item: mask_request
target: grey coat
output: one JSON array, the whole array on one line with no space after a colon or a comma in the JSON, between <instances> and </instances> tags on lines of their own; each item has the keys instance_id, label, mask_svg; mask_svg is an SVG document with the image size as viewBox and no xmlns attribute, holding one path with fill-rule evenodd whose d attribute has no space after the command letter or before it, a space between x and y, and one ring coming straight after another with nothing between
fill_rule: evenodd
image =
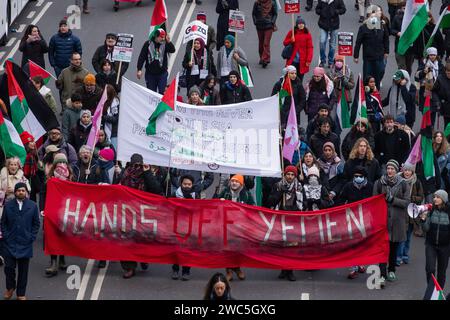
<instances>
[{"instance_id":1,"label":"grey coat","mask_svg":"<svg viewBox=\"0 0 450 320\"><path fill-rule=\"evenodd\" d=\"M408 187L405 182L401 179L394 186L390 187L382 181L383 177L375 182L373 195L386 194L390 193L393 197L392 202L387 202L388 209L387 216L388 220L387 224L389 235L389 241L394 242L401 242L407 240L406 233L407 233L408 221L407 207L410 202L409 197L409 192Z\"/></svg>"},{"instance_id":2,"label":"grey coat","mask_svg":"<svg viewBox=\"0 0 450 320\"><path fill-rule=\"evenodd\" d=\"M80 117L81 109L75 109L71 107L69 107L64 110L62 118L62 131L65 141L69 141L70 131L76 126L80 119Z\"/></svg>"},{"instance_id":3,"label":"grey coat","mask_svg":"<svg viewBox=\"0 0 450 320\"><path fill-rule=\"evenodd\" d=\"M233 49L230 55L232 55L236 52L239 56L239 59L237 60L233 58L230 60L232 61L231 65L231 69L235 71L239 72L239 65L244 66L248 66L248 62L247 57L244 51L239 47ZM223 55L225 50L225 46L222 46L218 54L217 65L217 70L218 78L222 77L221 76L221 70L223 62Z\"/></svg>"}]
</instances>

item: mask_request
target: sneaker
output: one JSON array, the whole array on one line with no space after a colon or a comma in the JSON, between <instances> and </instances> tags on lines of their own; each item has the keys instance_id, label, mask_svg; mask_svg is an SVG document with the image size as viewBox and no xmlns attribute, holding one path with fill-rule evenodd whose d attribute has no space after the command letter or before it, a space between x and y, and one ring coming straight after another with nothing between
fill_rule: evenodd
<instances>
[{"instance_id":1,"label":"sneaker","mask_svg":"<svg viewBox=\"0 0 450 320\"><path fill-rule=\"evenodd\" d=\"M173 271L172 274L171 278L174 280L178 280L179 278L179 272L177 271Z\"/></svg>"},{"instance_id":2,"label":"sneaker","mask_svg":"<svg viewBox=\"0 0 450 320\"><path fill-rule=\"evenodd\" d=\"M235 271L237 275L240 280L245 280L245 273L239 268Z\"/></svg>"},{"instance_id":3,"label":"sneaker","mask_svg":"<svg viewBox=\"0 0 450 320\"><path fill-rule=\"evenodd\" d=\"M262 68L266 68L268 64L267 62L263 61L262 66Z\"/></svg>"},{"instance_id":4,"label":"sneaker","mask_svg":"<svg viewBox=\"0 0 450 320\"><path fill-rule=\"evenodd\" d=\"M379 281L380 289L384 289L385 287L385 283L386 285L385 280L385 278L382 276Z\"/></svg>"},{"instance_id":5,"label":"sneaker","mask_svg":"<svg viewBox=\"0 0 450 320\"><path fill-rule=\"evenodd\" d=\"M322 68L324 67L324 63L320 62L319 67Z\"/></svg>"},{"instance_id":6,"label":"sneaker","mask_svg":"<svg viewBox=\"0 0 450 320\"><path fill-rule=\"evenodd\" d=\"M135 276L135 271L134 269L130 269L128 270L123 274L123 278L126 279L133 278L131 277Z\"/></svg>"},{"instance_id":7,"label":"sneaker","mask_svg":"<svg viewBox=\"0 0 450 320\"><path fill-rule=\"evenodd\" d=\"M288 270L286 276L287 274L287 279L290 281L295 281L297 280L294 274L293 270Z\"/></svg>"},{"instance_id":8,"label":"sneaker","mask_svg":"<svg viewBox=\"0 0 450 320\"><path fill-rule=\"evenodd\" d=\"M352 271L348 274L347 278L350 279L354 279L358 277L358 273L356 271Z\"/></svg>"},{"instance_id":9,"label":"sneaker","mask_svg":"<svg viewBox=\"0 0 450 320\"><path fill-rule=\"evenodd\" d=\"M391 271L391 272L388 273L387 280L391 282L393 282L397 280L395 273Z\"/></svg>"},{"instance_id":10,"label":"sneaker","mask_svg":"<svg viewBox=\"0 0 450 320\"><path fill-rule=\"evenodd\" d=\"M106 261L104 260L100 260L98 263L97 267L100 269L105 268L106 266Z\"/></svg>"},{"instance_id":11,"label":"sneaker","mask_svg":"<svg viewBox=\"0 0 450 320\"><path fill-rule=\"evenodd\" d=\"M10 300L12 297L15 290L16 289L8 289L10 290L6 290L4 294L4 299L6 300Z\"/></svg>"},{"instance_id":12,"label":"sneaker","mask_svg":"<svg viewBox=\"0 0 450 320\"><path fill-rule=\"evenodd\" d=\"M183 273L181 279L182 281L186 281L190 280L190 273Z\"/></svg>"},{"instance_id":13,"label":"sneaker","mask_svg":"<svg viewBox=\"0 0 450 320\"><path fill-rule=\"evenodd\" d=\"M278 275L278 279L285 279L286 277L286 272L285 270L281 270L280 274Z\"/></svg>"},{"instance_id":14,"label":"sneaker","mask_svg":"<svg viewBox=\"0 0 450 320\"><path fill-rule=\"evenodd\" d=\"M358 272L361 273L365 273L366 272L366 268L363 266L358 266Z\"/></svg>"},{"instance_id":15,"label":"sneaker","mask_svg":"<svg viewBox=\"0 0 450 320\"><path fill-rule=\"evenodd\" d=\"M409 257L407 256L405 256L402 258L402 262L405 264L409 264Z\"/></svg>"},{"instance_id":16,"label":"sneaker","mask_svg":"<svg viewBox=\"0 0 450 320\"><path fill-rule=\"evenodd\" d=\"M227 281L232 281L233 279L233 274L232 269L228 269L227 267L226 272L226 277Z\"/></svg>"},{"instance_id":17,"label":"sneaker","mask_svg":"<svg viewBox=\"0 0 450 320\"><path fill-rule=\"evenodd\" d=\"M402 260L401 259L397 259L396 262L396 266L398 267L402 264Z\"/></svg>"}]
</instances>

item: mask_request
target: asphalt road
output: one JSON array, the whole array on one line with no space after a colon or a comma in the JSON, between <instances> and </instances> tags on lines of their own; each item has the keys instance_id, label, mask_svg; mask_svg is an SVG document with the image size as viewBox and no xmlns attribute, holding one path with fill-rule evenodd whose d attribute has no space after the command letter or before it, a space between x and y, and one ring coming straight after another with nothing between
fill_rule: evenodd
<instances>
[{"instance_id":1,"label":"asphalt road","mask_svg":"<svg viewBox=\"0 0 450 320\"><path fill-rule=\"evenodd\" d=\"M220 270L193 268L191 280L186 282L170 280L171 267L167 265L151 265L148 271L139 270L134 278L127 280L122 279L122 271L119 262L110 262L107 268L99 272L93 261L72 257L67 258L68 264L80 267L81 281L81 289L69 289L67 283L74 279L61 271L57 277L49 279L44 276L44 269L49 265L49 257L45 256L42 249L42 232L39 237L35 244L35 257L31 260L27 295L29 299L43 300L52 299L74 300L119 299L163 299L168 300L201 299L206 282L213 273ZM367 275L361 275L355 280L346 279L348 269L308 271L296 271L298 282L281 281L277 279L278 270L246 269L247 277L246 281L233 280L232 287L234 296L238 299L251 299L260 300L341 299L356 300L371 299L382 300L421 299L425 290L425 263L423 238L412 238L411 263L400 267L397 272L398 282L388 284L384 290L369 290L366 285ZM81 29L73 32L82 39L84 66L93 71L90 61L95 49L102 44L106 33L110 32L134 34L135 52L133 60L125 76L130 79L144 85L144 80L136 80L136 66L139 50L148 33L150 17L154 3L150 0L143 0L141 6L137 7L131 4L123 3L119 11L113 12L113 0L91 0L91 14L81 16ZM247 13L246 33L238 37L238 43L247 54L255 81L255 88L250 89L254 98L262 98L270 95L273 85L280 76L284 64L281 59L282 41L291 26L291 18L280 11L277 23L279 29L274 35L272 41L272 61L265 70L258 65L259 58L257 52L257 34L251 19L251 11L254 1L240 0L241 10ZM46 10L37 23L47 42L57 30L59 20L68 14L65 9L75 1L61 0L51 2L44 0L39 7L32 1L13 27L23 31L24 26L38 19L42 10ZM202 5L186 4L186 0L166 0L169 17L169 30L179 21L177 29L170 31L174 44L178 41L181 25L194 19L197 11L202 10L206 12L208 24L216 27L215 0L204 0ZM353 5L353 1L345 0L347 11L341 19L341 31L354 32L356 37L358 26L358 14ZM318 65L319 31L317 24L317 15L313 11L301 13L313 35L315 50L313 64ZM18 42L22 33L12 33L10 37L17 38L6 47L0 47L0 64L9 56L20 62L21 53L17 52ZM390 55L381 92L384 97L391 82L390 78L396 69L395 57ZM171 76L181 69L181 60L184 54L184 46L178 49ZM356 64L349 58L346 63L356 75L362 71L362 63ZM381 5L387 13L387 5L385 1L378 0L373 3ZM0 290L4 290L4 277L0 276ZM433 11L437 17L438 3L434 3ZM306 116L302 115L301 125L306 126ZM50 88L55 92L54 84L50 83ZM391 37L391 52L393 52L393 41ZM450 291L448 283L444 291ZM36 11L30 19L31 11ZM311 74L304 79L310 79ZM420 124L416 123L415 130Z\"/></svg>"}]
</instances>

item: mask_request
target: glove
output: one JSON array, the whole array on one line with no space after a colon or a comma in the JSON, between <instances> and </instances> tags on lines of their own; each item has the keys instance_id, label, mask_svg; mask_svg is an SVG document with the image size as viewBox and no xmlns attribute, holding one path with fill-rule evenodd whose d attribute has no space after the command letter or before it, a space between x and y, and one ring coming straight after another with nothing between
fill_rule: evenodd
<instances>
[{"instance_id":1,"label":"glove","mask_svg":"<svg viewBox=\"0 0 450 320\"><path fill-rule=\"evenodd\" d=\"M285 193L289 191L289 186L284 184L282 184L281 187L281 191Z\"/></svg>"}]
</instances>

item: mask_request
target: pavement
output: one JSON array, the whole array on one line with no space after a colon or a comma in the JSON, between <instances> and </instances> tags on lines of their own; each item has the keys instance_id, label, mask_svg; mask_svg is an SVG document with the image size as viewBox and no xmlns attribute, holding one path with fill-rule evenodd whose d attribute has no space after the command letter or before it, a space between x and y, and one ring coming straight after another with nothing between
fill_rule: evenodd
<instances>
[{"instance_id":1,"label":"pavement","mask_svg":"<svg viewBox=\"0 0 450 320\"><path fill-rule=\"evenodd\" d=\"M71 266L68 274L61 270L56 277L46 278L43 271L49 264L49 257L44 255L42 248L43 242L41 231L34 246L35 255L30 264L29 279L27 293L28 298L34 300L126 300L159 299L166 300L201 299L209 277L218 270L193 268L190 281L171 280L171 265L152 264L147 271L138 270L136 277L126 280L122 278L122 270L119 262L109 262L106 269L98 269L94 261L68 256L66 262ZM368 290L366 282L369 276L362 274L355 280L347 280L348 269L308 271L296 271L297 281L293 282L278 279L278 270L244 268L248 277L245 281L233 280L232 285L233 295L238 299L267 300L369 300L401 300L422 299L426 287L425 270L425 252L424 239L413 237L411 247L411 264L399 266L397 273L398 281L388 284L384 290ZM83 49L83 59L85 67L92 71L91 59L97 47L102 45L107 32L134 34L134 50L133 59L125 76L144 86L144 79L136 80L137 57L148 33L151 14L154 2L150 0L143 0L139 7L123 2L119 11L114 13L112 0L90 0L91 15L81 15L81 29L73 31L81 38ZM246 13L246 32L238 37L238 44L247 54L255 82L255 87L251 89L253 98L263 98L271 94L273 84L279 79L284 63L281 58L282 42L291 25L291 18L280 10L277 22L278 30L272 37L272 61L265 70L259 65L257 33L250 17L254 1L240 0L241 10ZM170 78L181 69L181 62L185 49L181 42L180 27L194 19L197 11L206 11L207 22L215 28L218 16L215 12L216 0L204 0L202 5L187 4L185 0L166 0L169 17L168 27L173 42L178 44ZM37 24L47 42L58 29L58 22L67 15L66 9L75 1L64 0L52 1L42 0L37 2L30 2L13 27L21 31L30 23ZM354 1L345 0L347 11L341 18L341 31L354 32L355 38L359 27L358 13L354 8ZM17 50L22 33L18 32L10 34L9 46L0 47L0 64L10 57L19 62L22 54ZM312 34L315 48L313 66L318 65L319 37L318 18L315 12L301 12ZM395 57L392 53L389 57L381 93L385 96L391 82L390 76L396 71ZM356 76L362 71L362 62L356 65L351 57L346 62ZM387 13L386 1L377 0L373 3L381 5ZM439 6L435 3L432 10L437 19ZM301 125L306 127L306 116L302 113ZM2 274L0 284L0 292L5 289ZM52 82L49 86L53 92L57 92ZM445 292L450 292L450 285L446 284ZM415 132L420 124L416 120ZM394 42L391 37L391 53ZM304 79L310 79L311 71ZM342 140L347 131L343 131Z\"/></svg>"}]
</instances>

